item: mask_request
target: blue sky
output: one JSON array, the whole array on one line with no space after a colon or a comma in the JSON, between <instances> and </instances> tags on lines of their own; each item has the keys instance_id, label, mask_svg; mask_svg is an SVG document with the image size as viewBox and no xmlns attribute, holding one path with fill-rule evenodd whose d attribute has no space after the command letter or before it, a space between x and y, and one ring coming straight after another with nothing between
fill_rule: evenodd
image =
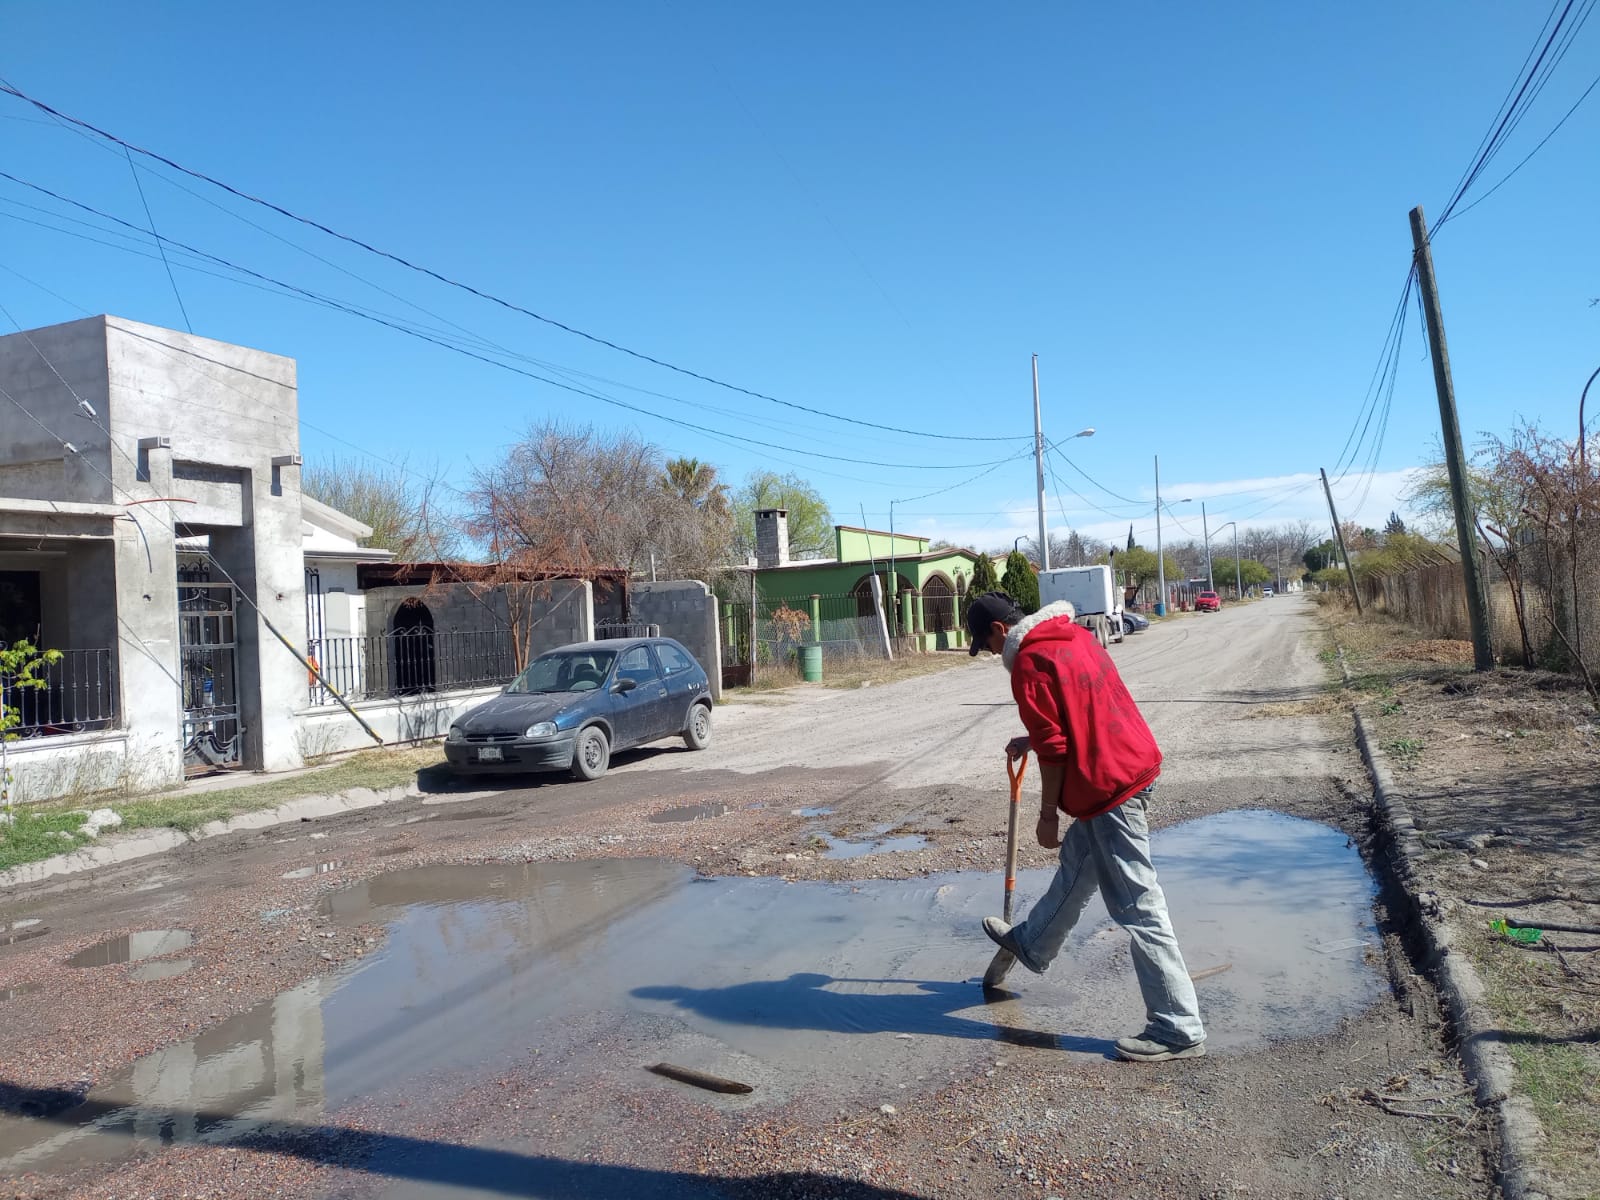
<instances>
[{"instance_id":1,"label":"blue sky","mask_svg":"<svg viewBox=\"0 0 1600 1200\"><path fill-rule=\"evenodd\" d=\"M288 283L491 343L531 369L718 432L702 433L575 395L361 320L195 271L175 255L177 283L195 332L296 357L307 459L364 452L464 483L532 422L553 414L634 429L666 450L714 461L735 483L757 466L797 471L823 489L838 519L898 527L992 547L1033 529L1033 461L1022 457L962 484L1031 436L1030 354L1038 353L1047 435L1098 431L1063 448L1105 491L1057 462L1049 520L1152 543L1152 455L1161 455L1164 497L1208 498L1213 524L1324 518L1315 469L1341 465L1410 263L1409 207L1442 210L1550 11L1543 3L1084 5L617 3L603 5L485 4L450 12L415 3L115 6L12 0L0 12L0 74L27 93L166 156L567 324L754 391L889 426L1018 442L949 441L875 430L797 412L653 367L460 293L142 160L139 177L160 233ZM1532 417L1571 437L1579 388L1600 360L1600 267L1593 213L1600 175L1600 95L1593 96L1505 188L1439 232L1434 250L1467 439ZM184 320L153 245L64 222L97 219L0 179L0 302L26 328L100 312L181 328ZM1335 493L1347 516L1381 526L1406 471L1426 458L1439 421L1423 334L1412 310L1382 444L1374 421ZM146 219L125 157L0 96L4 169L139 225ZM1584 30L1468 203L1524 157L1596 78L1600 22ZM124 246L116 249L25 222L40 222Z\"/></svg>"}]
</instances>

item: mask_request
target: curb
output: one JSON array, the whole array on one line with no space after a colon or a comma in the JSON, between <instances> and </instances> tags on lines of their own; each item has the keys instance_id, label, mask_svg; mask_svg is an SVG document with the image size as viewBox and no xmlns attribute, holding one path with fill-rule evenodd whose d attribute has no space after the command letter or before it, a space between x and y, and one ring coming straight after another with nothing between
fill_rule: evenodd
<instances>
[{"instance_id":1,"label":"curb","mask_svg":"<svg viewBox=\"0 0 1600 1200\"><path fill-rule=\"evenodd\" d=\"M50 878L79 873L164 853L182 846L239 831L259 829L285 823L305 821L388 804L422 795L415 782L381 791L359 787L338 794L299 797L273 807L250 811L224 820L209 822L188 833L170 829L158 829L120 836L65 854L18 866L0 873L0 890L7 890L40 882Z\"/></svg>"},{"instance_id":2,"label":"curb","mask_svg":"<svg viewBox=\"0 0 1600 1200\"><path fill-rule=\"evenodd\" d=\"M1425 852L1414 818L1396 788L1383 755L1355 704L1351 704L1356 741L1372 785L1380 830L1389 842L1389 860L1427 952L1419 967L1430 973L1445 1002L1457 1039L1457 1050L1474 1088L1477 1105L1493 1114L1499 1145L1499 1186L1506 1200L1549 1200L1549 1194L1538 1183L1533 1152L1547 1136L1529 1100L1514 1093L1514 1066L1496 1028L1483 1014L1485 988L1480 975L1467 956L1455 951L1450 930L1438 914L1436 898L1419 887L1416 869ZM1345 683L1352 678L1343 652L1334 640Z\"/></svg>"}]
</instances>

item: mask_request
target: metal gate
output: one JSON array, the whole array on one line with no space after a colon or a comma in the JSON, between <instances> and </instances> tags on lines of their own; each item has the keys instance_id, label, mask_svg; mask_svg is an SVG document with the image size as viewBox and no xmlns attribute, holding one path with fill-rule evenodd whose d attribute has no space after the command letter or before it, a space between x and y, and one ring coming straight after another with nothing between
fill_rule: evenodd
<instances>
[{"instance_id":1,"label":"metal gate","mask_svg":"<svg viewBox=\"0 0 1600 1200\"><path fill-rule=\"evenodd\" d=\"M232 584L211 582L209 564L202 560L180 565L178 586L185 773L190 775L237 767L240 763L241 745L237 675L237 598Z\"/></svg>"}]
</instances>

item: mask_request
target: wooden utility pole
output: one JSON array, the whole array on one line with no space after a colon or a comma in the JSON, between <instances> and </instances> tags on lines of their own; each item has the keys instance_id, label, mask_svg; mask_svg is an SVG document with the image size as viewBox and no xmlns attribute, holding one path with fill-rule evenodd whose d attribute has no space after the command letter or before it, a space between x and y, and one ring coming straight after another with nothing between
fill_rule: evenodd
<instances>
[{"instance_id":1,"label":"wooden utility pole","mask_svg":"<svg viewBox=\"0 0 1600 1200\"><path fill-rule=\"evenodd\" d=\"M1362 603L1353 571L1353 567L1346 549L1341 528L1335 507L1325 469L1319 468L1330 512L1336 543L1344 560L1358 614L1362 613Z\"/></svg>"},{"instance_id":2,"label":"wooden utility pole","mask_svg":"<svg viewBox=\"0 0 1600 1200\"><path fill-rule=\"evenodd\" d=\"M1466 470L1441 311L1425 219L1420 205L1409 212L1420 293L1426 320L1442 427L1442 435L1458 538L1458 545L1477 672L1491 670L1494 664L1488 619L1488 607L1476 549L1476 516L1469 496Z\"/></svg>"}]
</instances>

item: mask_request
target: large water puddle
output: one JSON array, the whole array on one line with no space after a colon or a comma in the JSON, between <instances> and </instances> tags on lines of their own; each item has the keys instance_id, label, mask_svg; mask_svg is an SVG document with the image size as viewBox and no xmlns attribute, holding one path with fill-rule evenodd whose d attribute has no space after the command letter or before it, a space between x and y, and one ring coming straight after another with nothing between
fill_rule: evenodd
<instances>
[{"instance_id":1,"label":"large water puddle","mask_svg":"<svg viewBox=\"0 0 1600 1200\"><path fill-rule=\"evenodd\" d=\"M914 880L828 884L745 878L699 879L677 865L641 859L596 862L422 867L380 875L323 897L333 925L389 924L382 949L333 975L307 982L193 1039L151 1054L93 1091L83 1105L48 1119L0 1117L0 1171L47 1170L118 1158L136 1144L235 1137L278 1119L314 1123L356 1100L413 1099L420 1081L436 1072L490 1070L542 1050L574 1049L570 1031L599 1014L616 1020L624 1035L593 1051L594 1081L621 1078L625 1086L680 1088L641 1069L663 1059L753 1085L751 1096L706 1098L732 1107L777 1102L813 1087L843 1099L899 1095L898 1086L972 1070L1010 1043L1103 1056L1116 1036L1138 1030L1142 1010L1122 935L1096 901L1050 975L1013 974L1014 999L986 1004L977 980L993 952L978 923L999 908L1002 880L994 873L955 873ZM1217 1053L1323 1033L1379 997L1384 983L1364 950L1374 944L1371 880L1343 835L1324 826L1268 813L1229 813L1158 833L1154 855ZM1046 888L1048 871L1023 873L1020 911Z\"/></svg>"}]
</instances>

